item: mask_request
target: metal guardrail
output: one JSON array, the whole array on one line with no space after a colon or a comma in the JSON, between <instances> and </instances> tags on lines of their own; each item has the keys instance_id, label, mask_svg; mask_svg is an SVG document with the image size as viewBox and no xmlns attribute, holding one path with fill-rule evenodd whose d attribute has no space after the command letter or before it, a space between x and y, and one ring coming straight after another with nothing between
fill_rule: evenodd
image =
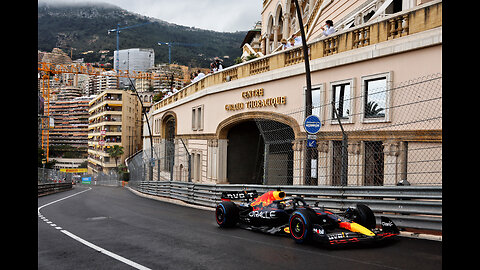
<instances>
[{"instance_id":1,"label":"metal guardrail","mask_svg":"<svg viewBox=\"0 0 480 270\"><path fill-rule=\"evenodd\" d=\"M340 210L355 206L358 202L368 205L377 216L377 223L379 223L379 215L387 216L395 222L398 227L405 228L411 228L427 230L442 231L442 186L316 186L278 186L235 184L228 185L165 181L143 181L129 183L131 187L142 193L176 199L189 203L210 207L215 207L217 203L221 201L220 196L223 191L257 190L260 195L269 190L281 189L289 195L302 196L310 205L319 200L319 205L329 209L335 209Z\"/></svg>"},{"instance_id":2,"label":"metal guardrail","mask_svg":"<svg viewBox=\"0 0 480 270\"><path fill-rule=\"evenodd\" d=\"M71 182L68 182L64 183L39 183L38 186L38 197L46 195L63 191L67 190L72 189L72 184Z\"/></svg>"}]
</instances>

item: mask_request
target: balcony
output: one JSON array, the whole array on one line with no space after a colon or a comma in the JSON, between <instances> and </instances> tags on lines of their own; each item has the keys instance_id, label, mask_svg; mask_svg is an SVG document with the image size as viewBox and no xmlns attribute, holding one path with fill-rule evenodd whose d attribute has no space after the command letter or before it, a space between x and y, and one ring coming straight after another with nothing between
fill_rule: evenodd
<instances>
[{"instance_id":1,"label":"balcony","mask_svg":"<svg viewBox=\"0 0 480 270\"><path fill-rule=\"evenodd\" d=\"M104 113L90 117L89 118L89 128L95 128L103 126L108 124L109 125L122 125L122 117L121 112L116 113L114 113L118 115L112 115L111 116L112 112L102 112Z\"/></svg>"},{"instance_id":2,"label":"balcony","mask_svg":"<svg viewBox=\"0 0 480 270\"><path fill-rule=\"evenodd\" d=\"M116 111L121 112L122 110L122 101L104 101L92 107L88 110L88 112L90 115L94 115L107 111Z\"/></svg>"},{"instance_id":3,"label":"balcony","mask_svg":"<svg viewBox=\"0 0 480 270\"><path fill-rule=\"evenodd\" d=\"M435 1L423 5L416 8L388 15L381 20L368 23L344 30L327 37L322 37L307 44L309 51L309 59L312 60L321 58L396 39L440 27L442 26L442 1ZM303 62L303 52L301 47L295 47L293 48L278 52L227 68L219 72L208 75L195 83L190 84L183 88L178 92L167 98L154 104L153 111L191 95L206 88L223 83L227 84L232 81L260 74L274 70L301 63Z\"/></svg>"},{"instance_id":4,"label":"balcony","mask_svg":"<svg viewBox=\"0 0 480 270\"><path fill-rule=\"evenodd\" d=\"M120 104L121 106L122 102L122 94L120 93L107 93L91 103L90 107L93 109L95 109L95 107L103 105L103 103Z\"/></svg>"}]
</instances>

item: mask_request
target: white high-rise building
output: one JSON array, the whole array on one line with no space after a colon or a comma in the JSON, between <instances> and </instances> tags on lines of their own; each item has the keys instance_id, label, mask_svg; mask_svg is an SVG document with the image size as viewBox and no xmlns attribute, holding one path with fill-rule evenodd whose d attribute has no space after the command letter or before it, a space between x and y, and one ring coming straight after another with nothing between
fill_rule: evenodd
<instances>
[{"instance_id":1,"label":"white high-rise building","mask_svg":"<svg viewBox=\"0 0 480 270\"><path fill-rule=\"evenodd\" d=\"M117 51L114 52L114 64L113 62L114 69L122 70L135 71L145 71L150 68L154 66L154 50L151 48L132 48L130 49L119 50L117 55ZM124 87L130 84L128 78L120 78L120 88ZM134 79L131 80L134 82Z\"/></svg>"}]
</instances>

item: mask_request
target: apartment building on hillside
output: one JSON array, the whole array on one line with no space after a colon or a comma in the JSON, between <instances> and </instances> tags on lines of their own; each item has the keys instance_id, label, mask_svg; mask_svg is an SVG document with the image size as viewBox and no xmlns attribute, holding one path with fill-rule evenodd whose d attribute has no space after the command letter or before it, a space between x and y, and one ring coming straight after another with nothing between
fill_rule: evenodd
<instances>
[{"instance_id":1,"label":"apartment building on hillside","mask_svg":"<svg viewBox=\"0 0 480 270\"><path fill-rule=\"evenodd\" d=\"M141 116L142 108L140 103L134 92L130 91L114 89L108 89L89 102L88 147L88 173L101 172L107 172L114 169L118 165L123 163L126 158L142 148L141 135ZM115 145L123 147L124 154L118 160L116 165L115 159L110 157L108 150Z\"/></svg>"},{"instance_id":2,"label":"apartment building on hillside","mask_svg":"<svg viewBox=\"0 0 480 270\"><path fill-rule=\"evenodd\" d=\"M78 87L66 86L64 87L56 88L54 92L55 94L50 103L50 115L53 117L55 126L50 132L50 145L60 145L65 144L77 147L87 147L88 109L88 103L94 96L82 96L82 90Z\"/></svg>"}]
</instances>

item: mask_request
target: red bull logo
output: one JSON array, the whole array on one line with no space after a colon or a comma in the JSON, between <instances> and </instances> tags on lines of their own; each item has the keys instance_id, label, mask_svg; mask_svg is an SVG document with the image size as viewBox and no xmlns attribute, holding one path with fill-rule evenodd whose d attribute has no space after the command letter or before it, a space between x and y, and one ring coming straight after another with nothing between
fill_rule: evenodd
<instances>
[{"instance_id":1,"label":"red bull logo","mask_svg":"<svg viewBox=\"0 0 480 270\"><path fill-rule=\"evenodd\" d=\"M253 209L258 209L270 205L273 201L282 199L286 196L285 192L281 191L270 191L256 198L254 202L251 203L251 206L255 208Z\"/></svg>"}]
</instances>

